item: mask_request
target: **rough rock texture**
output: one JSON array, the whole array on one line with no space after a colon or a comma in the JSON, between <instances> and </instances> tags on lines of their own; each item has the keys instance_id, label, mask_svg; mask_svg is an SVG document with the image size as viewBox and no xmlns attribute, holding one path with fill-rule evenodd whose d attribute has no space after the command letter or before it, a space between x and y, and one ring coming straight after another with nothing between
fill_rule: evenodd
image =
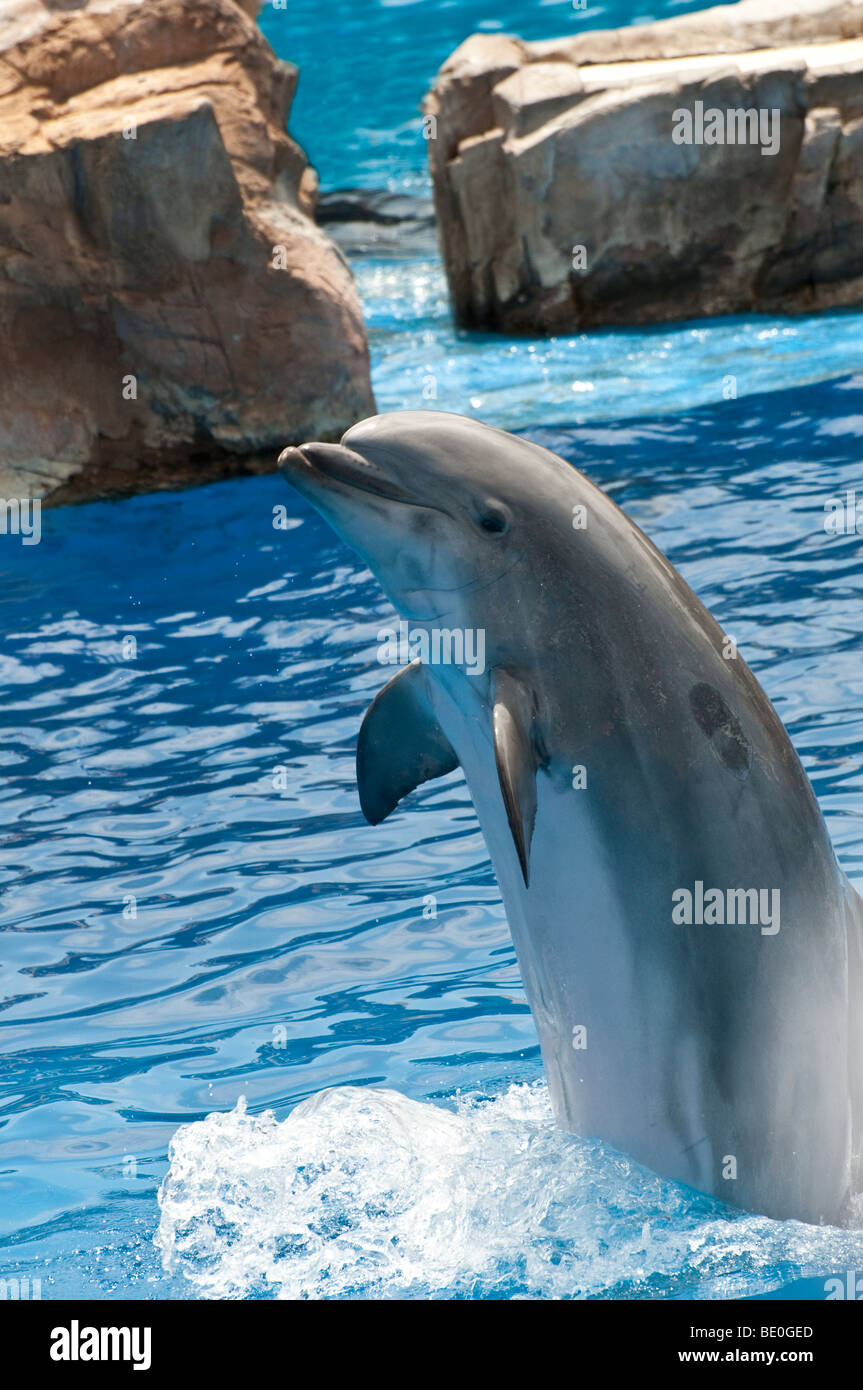
<instances>
[{"instance_id":1,"label":"rough rock texture","mask_svg":"<svg viewBox=\"0 0 863 1390\"><path fill-rule=\"evenodd\" d=\"M0 0L0 496L45 495L62 501L179 485L233 472L270 468L284 444L306 438L333 438L374 409L364 326L352 277L343 256L313 221L317 177L284 129L297 78L296 68L277 59L251 19L258 5L227 0L83 0Z\"/></svg>"},{"instance_id":2,"label":"rough rock texture","mask_svg":"<svg viewBox=\"0 0 863 1390\"><path fill-rule=\"evenodd\" d=\"M464 326L538 332L755 310L791 312L863 301L863 0L746 0L670 21L531 44L499 35L475 35L446 61L425 104L437 127L429 143L440 239L456 318ZM779 152L763 155L760 143L678 144L672 138L675 110L696 110L697 101L707 110L779 110Z\"/></svg>"}]
</instances>

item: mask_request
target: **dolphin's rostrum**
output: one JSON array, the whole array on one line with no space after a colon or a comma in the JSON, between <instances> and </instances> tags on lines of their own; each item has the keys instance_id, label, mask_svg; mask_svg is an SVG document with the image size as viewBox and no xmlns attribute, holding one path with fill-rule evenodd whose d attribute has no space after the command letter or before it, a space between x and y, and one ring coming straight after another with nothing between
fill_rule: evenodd
<instances>
[{"instance_id":1,"label":"dolphin's rostrum","mask_svg":"<svg viewBox=\"0 0 863 1390\"><path fill-rule=\"evenodd\" d=\"M357 774L363 813L376 824L413 788L462 765L491 855L539 1035L555 1114L564 1127L609 1141L660 1173L755 1211L814 1222L844 1220L863 1181L863 905L839 869L812 790L783 726L753 675L678 573L631 521L577 470L536 445L466 418L434 412L400 412L368 419L348 431L340 445L307 444L280 457L285 476L365 559L398 610L415 627L484 630L487 669L480 677L452 665L409 664L384 686L368 710L358 738ZM772 903L769 924L757 922L758 904Z\"/></svg>"}]
</instances>

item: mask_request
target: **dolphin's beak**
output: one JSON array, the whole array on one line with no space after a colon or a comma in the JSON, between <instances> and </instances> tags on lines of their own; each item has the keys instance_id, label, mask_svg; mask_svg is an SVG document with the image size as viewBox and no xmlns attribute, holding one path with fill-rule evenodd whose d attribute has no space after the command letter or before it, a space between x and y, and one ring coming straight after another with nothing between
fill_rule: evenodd
<instances>
[{"instance_id":1,"label":"dolphin's beak","mask_svg":"<svg viewBox=\"0 0 863 1390\"><path fill-rule=\"evenodd\" d=\"M286 448L279 457L278 464L286 480L303 492L310 483L313 491L317 485L324 492L335 484L338 490L346 487L398 502L410 503L413 499L393 482L378 465L355 451L342 445L312 442Z\"/></svg>"}]
</instances>

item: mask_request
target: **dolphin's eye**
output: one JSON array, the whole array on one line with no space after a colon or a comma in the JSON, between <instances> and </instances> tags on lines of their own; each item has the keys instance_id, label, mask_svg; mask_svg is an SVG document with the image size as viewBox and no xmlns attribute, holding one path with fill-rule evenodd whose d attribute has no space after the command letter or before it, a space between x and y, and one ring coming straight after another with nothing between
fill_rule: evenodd
<instances>
[{"instance_id":1,"label":"dolphin's eye","mask_svg":"<svg viewBox=\"0 0 863 1390\"><path fill-rule=\"evenodd\" d=\"M508 511L502 506L495 504L490 504L485 507L479 517L477 523L482 530L492 534L503 534L509 529L510 519Z\"/></svg>"}]
</instances>

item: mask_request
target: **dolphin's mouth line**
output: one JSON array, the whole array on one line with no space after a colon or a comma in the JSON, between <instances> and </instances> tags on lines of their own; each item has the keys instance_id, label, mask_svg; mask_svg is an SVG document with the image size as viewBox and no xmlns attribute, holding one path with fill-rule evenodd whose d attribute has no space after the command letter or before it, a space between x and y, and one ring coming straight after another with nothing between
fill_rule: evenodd
<instances>
[{"instance_id":1,"label":"dolphin's mouth line","mask_svg":"<svg viewBox=\"0 0 863 1390\"><path fill-rule=\"evenodd\" d=\"M292 469L316 481L335 483L401 505L448 514L443 507L418 501L379 471L368 459L343 445L310 443L285 449L279 457L279 465L290 482Z\"/></svg>"}]
</instances>

